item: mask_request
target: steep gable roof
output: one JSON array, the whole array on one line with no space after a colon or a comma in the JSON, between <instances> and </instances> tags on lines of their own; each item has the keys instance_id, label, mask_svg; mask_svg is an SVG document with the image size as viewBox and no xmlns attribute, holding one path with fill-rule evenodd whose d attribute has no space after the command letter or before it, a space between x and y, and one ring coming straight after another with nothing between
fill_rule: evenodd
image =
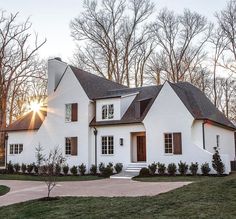
<instances>
[{"instance_id":1,"label":"steep gable roof","mask_svg":"<svg viewBox=\"0 0 236 219\"><path fill-rule=\"evenodd\" d=\"M21 131L34 130L38 130L41 126L46 116L46 111L40 110L42 111L37 112L31 111L24 115L14 122L7 127L4 131Z\"/></svg>"},{"instance_id":2,"label":"steep gable roof","mask_svg":"<svg viewBox=\"0 0 236 219\"><path fill-rule=\"evenodd\" d=\"M90 99L96 99L96 97L102 96L106 95L108 90L126 88L126 86L119 84L104 78L98 76L87 72L72 66L70 66L70 67L78 80L89 98Z\"/></svg>"},{"instance_id":3,"label":"steep gable roof","mask_svg":"<svg viewBox=\"0 0 236 219\"><path fill-rule=\"evenodd\" d=\"M182 101L186 107L193 116L195 119L202 120L209 120L222 125L230 128L235 129L235 127L223 114L223 113L218 110L213 104L205 95L201 90L191 84L187 82L180 82L175 84L171 83L170 84L173 89Z\"/></svg>"},{"instance_id":4,"label":"steep gable roof","mask_svg":"<svg viewBox=\"0 0 236 219\"><path fill-rule=\"evenodd\" d=\"M163 85L155 86L150 86L135 88L129 88L125 86L87 72L72 66L69 66L84 90L89 99L93 100L109 98L121 97L125 95L136 93L136 96L121 119L122 120L99 121L99 122L93 119L90 124L91 126L100 125L128 124L135 123L142 123L142 122L152 105L159 93ZM211 102L199 89L187 82L172 83L168 82L189 111L196 120L209 120L228 128L235 130L236 128ZM39 115L34 115L31 111L6 128L6 131L31 130L35 130L39 129L46 115L43 111L43 118L39 117ZM143 108L139 115L137 115L137 110L142 104Z\"/></svg>"}]
</instances>

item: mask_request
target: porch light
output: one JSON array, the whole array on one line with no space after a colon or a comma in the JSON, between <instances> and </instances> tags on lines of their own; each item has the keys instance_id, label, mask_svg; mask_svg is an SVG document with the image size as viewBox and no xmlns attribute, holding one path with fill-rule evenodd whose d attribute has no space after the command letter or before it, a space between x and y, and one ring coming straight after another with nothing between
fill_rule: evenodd
<instances>
[{"instance_id":1,"label":"porch light","mask_svg":"<svg viewBox=\"0 0 236 219\"><path fill-rule=\"evenodd\" d=\"M124 142L124 139L122 138L120 138L120 146L123 146Z\"/></svg>"},{"instance_id":2,"label":"porch light","mask_svg":"<svg viewBox=\"0 0 236 219\"><path fill-rule=\"evenodd\" d=\"M7 142L9 135L8 137L8 133L5 133L5 139Z\"/></svg>"}]
</instances>

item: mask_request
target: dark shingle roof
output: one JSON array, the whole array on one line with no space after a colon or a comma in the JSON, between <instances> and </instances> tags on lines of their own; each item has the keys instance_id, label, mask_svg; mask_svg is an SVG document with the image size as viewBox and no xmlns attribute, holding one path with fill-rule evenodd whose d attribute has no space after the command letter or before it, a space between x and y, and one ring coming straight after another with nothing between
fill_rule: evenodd
<instances>
[{"instance_id":1,"label":"dark shingle roof","mask_svg":"<svg viewBox=\"0 0 236 219\"><path fill-rule=\"evenodd\" d=\"M117 89L126 88L126 86L119 84L109 80L90 73L84 71L75 67L71 66L70 67L79 81L84 90L89 98L89 99L93 99L106 95L108 90Z\"/></svg>"},{"instance_id":2,"label":"dark shingle roof","mask_svg":"<svg viewBox=\"0 0 236 219\"><path fill-rule=\"evenodd\" d=\"M70 67L90 100L109 98L114 98L136 93L136 96L121 119L122 120L117 120L96 122L94 117L90 124L91 126L98 125L130 124L133 123L141 123L158 95L163 85L157 86L151 86L136 88L128 88L122 85L79 69L72 66ZM185 82L180 82L176 84L169 83L189 111L195 119L204 120L210 120L216 123L235 130L235 126L218 110L215 107L207 97L200 90L189 83ZM32 122L33 112L30 112L6 128L6 131L33 130L39 129L46 115L43 112L43 119L41 119L39 115L36 115ZM137 109L139 104L143 104L143 110L137 117Z\"/></svg>"},{"instance_id":3,"label":"dark shingle roof","mask_svg":"<svg viewBox=\"0 0 236 219\"><path fill-rule=\"evenodd\" d=\"M46 111L42 111L41 109L41 111L37 113L32 111L24 115L14 122L7 127L4 131L19 131L34 130L38 130L42 124L44 120L46 115Z\"/></svg>"},{"instance_id":4,"label":"dark shingle roof","mask_svg":"<svg viewBox=\"0 0 236 219\"><path fill-rule=\"evenodd\" d=\"M187 82L180 82L176 84L170 83L171 86L182 101L186 107L193 116L195 119L202 120L206 119L230 128L235 129L235 126L221 113L205 95L203 92L196 87L191 84Z\"/></svg>"}]
</instances>

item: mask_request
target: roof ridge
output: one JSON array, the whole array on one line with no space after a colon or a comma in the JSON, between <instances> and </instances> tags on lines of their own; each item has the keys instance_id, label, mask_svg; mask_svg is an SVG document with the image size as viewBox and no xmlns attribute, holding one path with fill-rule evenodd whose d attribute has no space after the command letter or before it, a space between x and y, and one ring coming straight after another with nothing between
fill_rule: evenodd
<instances>
[{"instance_id":1,"label":"roof ridge","mask_svg":"<svg viewBox=\"0 0 236 219\"><path fill-rule=\"evenodd\" d=\"M88 74L92 76L94 76L101 79L105 80L109 82L115 83L119 85L126 87L124 88L128 88L128 87L124 85L119 83L112 80L106 79L108 78L102 77L100 76L89 72L77 67L70 65L69 66L76 69L80 71L84 71L83 72Z\"/></svg>"}]
</instances>

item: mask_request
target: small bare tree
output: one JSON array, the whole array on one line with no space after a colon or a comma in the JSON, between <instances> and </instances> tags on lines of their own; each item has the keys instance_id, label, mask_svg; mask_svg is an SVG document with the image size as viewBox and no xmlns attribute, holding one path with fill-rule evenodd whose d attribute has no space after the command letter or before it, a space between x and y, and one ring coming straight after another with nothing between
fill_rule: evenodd
<instances>
[{"instance_id":1,"label":"small bare tree","mask_svg":"<svg viewBox=\"0 0 236 219\"><path fill-rule=\"evenodd\" d=\"M47 186L47 198L49 198L51 192L56 185L57 181L57 177L61 174L58 172L58 168L59 166L61 170L61 168L65 163L65 159L62 154L61 150L57 147L50 151L48 155L43 155L42 150L44 149L40 146L38 146L36 150L36 156L38 165L40 165L39 168L39 174L43 177L45 182Z\"/></svg>"}]
</instances>

